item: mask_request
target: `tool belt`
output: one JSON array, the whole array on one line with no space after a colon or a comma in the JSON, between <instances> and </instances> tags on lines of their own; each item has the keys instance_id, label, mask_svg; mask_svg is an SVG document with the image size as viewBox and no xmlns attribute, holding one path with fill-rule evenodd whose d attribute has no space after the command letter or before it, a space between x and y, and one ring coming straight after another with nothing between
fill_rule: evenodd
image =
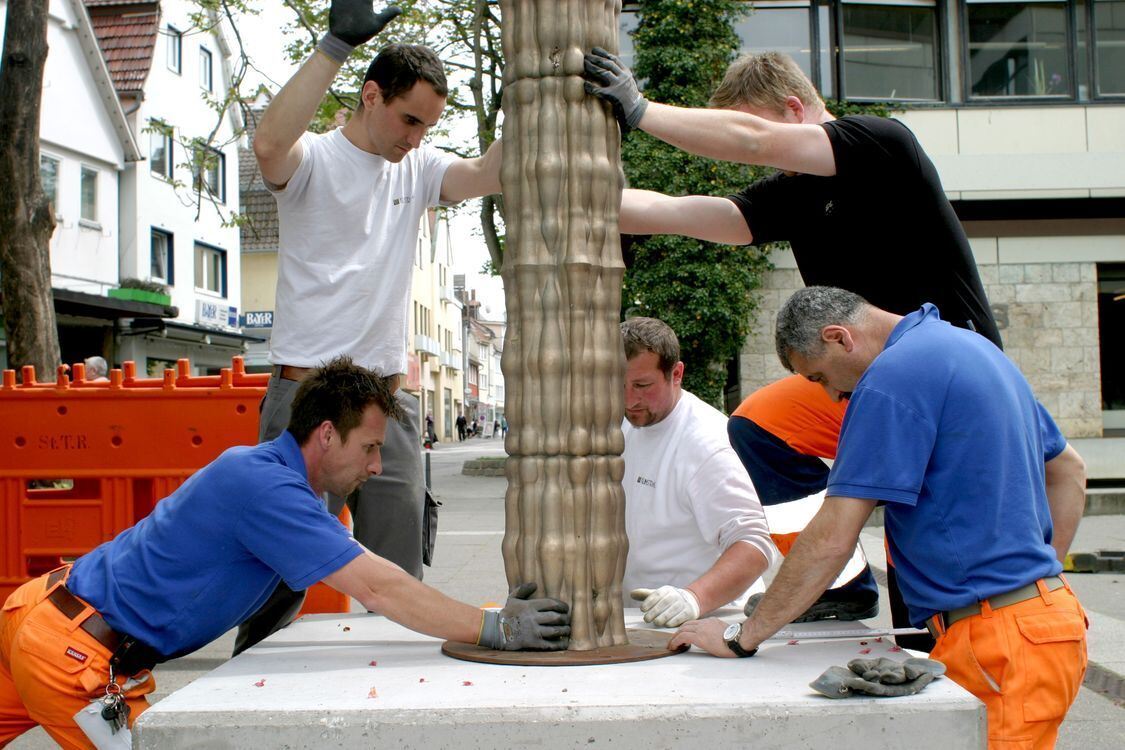
<instances>
[{"instance_id":1,"label":"tool belt","mask_svg":"<svg viewBox=\"0 0 1125 750\"><path fill-rule=\"evenodd\" d=\"M949 611L937 613L926 621L926 626L932 636L936 639L955 623L968 617L980 614L982 610L981 603L977 603ZM990 597L986 600L992 610L996 610L1031 599L1041 594L1036 581L1011 591ZM1067 584L1058 576L1050 576L1042 579L1047 591L1052 591L1062 588Z\"/></svg>"},{"instance_id":2,"label":"tool belt","mask_svg":"<svg viewBox=\"0 0 1125 750\"><path fill-rule=\"evenodd\" d=\"M91 612L78 626L111 652L110 663L116 674L129 676L152 668L167 659L159 652L136 638L118 632L111 628L101 614L91 608L67 589L63 581L69 571L69 566L52 571L47 578L47 588L51 590L47 598L63 615L72 620L86 612Z\"/></svg>"}]
</instances>

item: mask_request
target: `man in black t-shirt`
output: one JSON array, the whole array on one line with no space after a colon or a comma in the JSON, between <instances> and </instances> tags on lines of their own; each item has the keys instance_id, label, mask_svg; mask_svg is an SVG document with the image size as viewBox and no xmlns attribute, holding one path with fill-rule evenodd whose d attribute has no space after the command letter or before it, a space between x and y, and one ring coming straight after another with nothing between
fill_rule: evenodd
<instances>
[{"instance_id":1,"label":"man in black t-shirt","mask_svg":"<svg viewBox=\"0 0 1125 750\"><path fill-rule=\"evenodd\" d=\"M861 295L871 304L898 314L911 313L927 301L936 304L943 319L979 332L1001 347L1001 340L965 234L944 193L936 169L912 133L898 121L868 116L833 117L811 83L792 59L776 52L745 56L733 62L711 100L712 109L688 109L645 101L630 71L612 54L595 48L585 59L587 91L611 103L623 129L638 128L687 152L710 158L776 168L781 171L729 197L692 196L672 197L649 191L625 190L619 228L626 234L676 234L729 245L789 241L805 285L837 286ZM751 399L778 407L769 394L776 383L752 395L730 420L729 433L765 504L790 501L824 489L828 471L818 457L793 446L804 445L798 424L786 431L772 422L768 430L755 422ZM869 570L850 586L828 591L802 619L866 616L873 584ZM786 398L806 386L810 394L793 413L808 416L818 385L787 383ZM891 571L892 609L897 624L906 613L900 612ZM842 410L822 414L838 430Z\"/></svg>"}]
</instances>

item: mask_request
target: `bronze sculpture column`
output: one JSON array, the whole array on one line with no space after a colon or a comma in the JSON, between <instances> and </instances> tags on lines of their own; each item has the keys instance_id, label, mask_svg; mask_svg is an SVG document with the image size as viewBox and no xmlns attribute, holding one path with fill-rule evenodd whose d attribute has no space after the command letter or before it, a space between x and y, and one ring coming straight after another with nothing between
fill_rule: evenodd
<instances>
[{"instance_id":1,"label":"bronze sculpture column","mask_svg":"<svg viewBox=\"0 0 1125 750\"><path fill-rule=\"evenodd\" d=\"M624 357L618 324L623 271L618 232L619 195L623 186L618 128L608 107L583 92L582 54L595 45L616 51L620 0L501 0L503 50L505 55L503 189L507 210L503 271L508 323L502 366L506 384L507 452L506 530L502 549L509 584L537 580L540 594L561 598L572 605L572 650L583 651L627 644L620 589L628 545L624 530L622 435Z\"/></svg>"}]
</instances>

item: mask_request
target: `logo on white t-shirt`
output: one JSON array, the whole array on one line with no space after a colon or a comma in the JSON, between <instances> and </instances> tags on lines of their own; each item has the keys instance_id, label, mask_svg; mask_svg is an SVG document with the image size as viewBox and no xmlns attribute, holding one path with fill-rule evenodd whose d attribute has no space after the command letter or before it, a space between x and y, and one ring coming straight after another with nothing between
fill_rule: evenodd
<instances>
[{"instance_id":1,"label":"logo on white t-shirt","mask_svg":"<svg viewBox=\"0 0 1125 750\"><path fill-rule=\"evenodd\" d=\"M636 480L638 484L641 484L652 488L656 488L656 483L654 480L643 477L638 475Z\"/></svg>"},{"instance_id":2,"label":"logo on white t-shirt","mask_svg":"<svg viewBox=\"0 0 1125 750\"><path fill-rule=\"evenodd\" d=\"M393 205L397 206L401 204L410 204L414 198L411 196L402 196L393 198L392 203Z\"/></svg>"}]
</instances>

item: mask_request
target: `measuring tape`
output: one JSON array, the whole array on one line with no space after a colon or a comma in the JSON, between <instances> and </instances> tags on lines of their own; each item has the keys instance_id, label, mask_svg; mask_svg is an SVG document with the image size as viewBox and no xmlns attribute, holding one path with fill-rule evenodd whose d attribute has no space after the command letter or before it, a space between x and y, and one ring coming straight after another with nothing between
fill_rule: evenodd
<instances>
[{"instance_id":1,"label":"measuring tape","mask_svg":"<svg viewBox=\"0 0 1125 750\"><path fill-rule=\"evenodd\" d=\"M788 630L781 630L766 640L821 640L844 639L868 639L886 636L903 635L916 635L927 634L928 630L906 627L899 628L859 628L847 630L810 630L806 631Z\"/></svg>"}]
</instances>

